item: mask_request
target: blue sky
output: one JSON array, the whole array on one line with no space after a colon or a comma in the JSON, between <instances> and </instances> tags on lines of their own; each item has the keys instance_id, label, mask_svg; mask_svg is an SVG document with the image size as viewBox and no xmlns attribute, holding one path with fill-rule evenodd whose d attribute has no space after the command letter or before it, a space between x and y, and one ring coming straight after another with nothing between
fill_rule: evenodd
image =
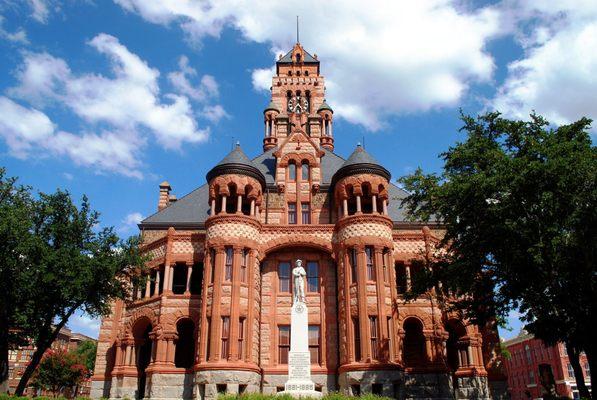
<instances>
[{"instance_id":1,"label":"blue sky","mask_svg":"<svg viewBox=\"0 0 597 400\"><path fill-rule=\"evenodd\" d=\"M205 172L228 152L233 142L240 141L247 154L255 156L262 150L262 110L268 102L272 65L277 54L287 51L295 40L295 15L301 15L301 42L309 52L318 54L327 82L328 102L335 110L336 153L346 157L359 141L398 178L420 166L428 172L442 168L438 154L459 139L459 108L470 114L496 108L511 117L524 118L533 108L558 125L584 116L595 117L597 86L597 7L594 1L516 1L465 1L431 0L416 2L374 1L364 9L360 1L328 2L213 1L148 2L140 0L89 1L26 0L0 0L0 163L13 176L43 192L66 187L76 198L86 193L102 216L102 224L115 226L123 237L134 233L139 219L156 211L159 182L168 180L179 198L204 182ZM97 334L98 322L79 315L70 322L71 328L92 335ZM518 332L520 324L513 313L513 332L502 332L506 338Z\"/></svg>"}]
</instances>

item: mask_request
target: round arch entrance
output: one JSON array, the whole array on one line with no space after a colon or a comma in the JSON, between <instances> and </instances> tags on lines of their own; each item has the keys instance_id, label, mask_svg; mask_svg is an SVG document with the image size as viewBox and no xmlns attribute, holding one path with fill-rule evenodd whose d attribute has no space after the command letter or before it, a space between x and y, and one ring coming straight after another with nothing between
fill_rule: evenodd
<instances>
[{"instance_id":1,"label":"round arch entrance","mask_svg":"<svg viewBox=\"0 0 597 400\"><path fill-rule=\"evenodd\" d=\"M146 370L151 361L152 347L152 341L149 336L153 328L153 327L149 319L145 318L140 318L133 326L132 330L136 352L135 364L137 369L137 399L142 399L145 397L145 393L147 377Z\"/></svg>"}]
</instances>

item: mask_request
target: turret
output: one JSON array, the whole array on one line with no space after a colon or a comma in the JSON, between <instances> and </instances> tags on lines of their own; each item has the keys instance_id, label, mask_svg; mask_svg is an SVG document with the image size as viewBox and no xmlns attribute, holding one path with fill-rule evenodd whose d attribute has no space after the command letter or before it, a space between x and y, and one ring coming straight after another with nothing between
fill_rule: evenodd
<instances>
[{"instance_id":1,"label":"turret","mask_svg":"<svg viewBox=\"0 0 597 400\"><path fill-rule=\"evenodd\" d=\"M265 129L263 143L263 150L266 151L272 148L275 148L277 144L277 139L276 118L281 112L272 99L264 111L264 125Z\"/></svg>"},{"instance_id":2,"label":"turret","mask_svg":"<svg viewBox=\"0 0 597 400\"><path fill-rule=\"evenodd\" d=\"M333 112L332 108L328 104L324 98L323 102L318 109L317 112L321 119L321 146L325 148L330 151L334 151L333 124Z\"/></svg>"}]
</instances>

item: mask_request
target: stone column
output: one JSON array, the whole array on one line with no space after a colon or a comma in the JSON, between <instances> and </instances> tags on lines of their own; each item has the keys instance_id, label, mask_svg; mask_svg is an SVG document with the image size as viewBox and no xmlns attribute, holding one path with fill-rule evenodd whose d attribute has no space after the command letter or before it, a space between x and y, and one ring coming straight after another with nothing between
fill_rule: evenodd
<instances>
[{"instance_id":1,"label":"stone column","mask_svg":"<svg viewBox=\"0 0 597 400\"><path fill-rule=\"evenodd\" d=\"M361 197L362 196L358 195L356 197L356 213L358 214L362 212L361 207Z\"/></svg>"},{"instance_id":2,"label":"stone column","mask_svg":"<svg viewBox=\"0 0 597 400\"><path fill-rule=\"evenodd\" d=\"M239 194L237 197L237 211L235 211L239 214L242 213L242 195Z\"/></svg>"},{"instance_id":3,"label":"stone column","mask_svg":"<svg viewBox=\"0 0 597 400\"><path fill-rule=\"evenodd\" d=\"M154 285L154 293L155 295L159 295L160 277L160 272L159 268L157 269L156 270L156 279Z\"/></svg>"},{"instance_id":4,"label":"stone column","mask_svg":"<svg viewBox=\"0 0 597 400\"><path fill-rule=\"evenodd\" d=\"M377 197L376 195L372 195L372 211L374 214L377 213Z\"/></svg>"},{"instance_id":5,"label":"stone column","mask_svg":"<svg viewBox=\"0 0 597 400\"><path fill-rule=\"evenodd\" d=\"M253 199L251 199L250 208L250 214L251 216L255 216L255 200Z\"/></svg>"},{"instance_id":6,"label":"stone column","mask_svg":"<svg viewBox=\"0 0 597 400\"><path fill-rule=\"evenodd\" d=\"M385 199L383 201L383 215L388 215L388 201L389 200Z\"/></svg>"},{"instance_id":7,"label":"stone column","mask_svg":"<svg viewBox=\"0 0 597 400\"><path fill-rule=\"evenodd\" d=\"M369 316L367 310L367 288L366 259L365 252L363 247L359 247L357 251L357 282L358 304L359 326L360 330L361 352L361 356L363 360L369 360L371 357L370 334L369 327Z\"/></svg>"},{"instance_id":8,"label":"stone column","mask_svg":"<svg viewBox=\"0 0 597 400\"><path fill-rule=\"evenodd\" d=\"M164 266L164 276L163 293L170 293L172 289L171 285L170 284L170 276L173 275L172 267L169 262L166 262Z\"/></svg>"},{"instance_id":9,"label":"stone column","mask_svg":"<svg viewBox=\"0 0 597 400\"><path fill-rule=\"evenodd\" d=\"M411 288L411 280L410 267L409 265L405 263L404 265L405 269L406 283L406 288L408 292Z\"/></svg>"},{"instance_id":10,"label":"stone column","mask_svg":"<svg viewBox=\"0 0 597 400\"><path fill-rule=\"evenodd\" d=\"M240 304L240 268L242 248L234 247L233 254L232 288L230 310L230 323L229 346L229 354L230 360L235 361L239 360L238 348L239 326Z\"/></svg>"},{"instance_id":11,"label":"stone column","mask_svg":"<svg viewBox=\"0 0 597 400\"><path fill-rule=\"evenodd\" d=\"M226 207L227 197L228 196L224 195L222 197L222 208L221 213L226 213Z\"/></svg>"},{"instance_id":12,"label":"stone column","mask_svg":"<svg viewBox=\"0 0 597 400\"><path fill-rule=\"evenodd\" d=\"M191 280L193 269L193 263L191 262L187 262L186 267L187 265L187 274L186 285L185 294L190 294L190 290Z\"/></svg>"},{"instance_id":13,"label":"stone column","mask_svg":"<svg viewBox=\"0 0 597 400\"><path fill-rule=\"evenodd\" d=\"M248 302L247 317L245 321L246 327L246 335L244 339L245 353L245 362L252 362L253 336L254 325L253 324L255 309L254 311L255 305L255 269L259 268L255 250L250 250L247 270L248 296Z\"/></svg>"},{"instance_id":14,"label":"stone column","mask_svg":"<svg viewBox=\"0 0 597 400\"><path fill-rule=\"evenodd\" d=\"M379 344L383 343L386 336L385 330L386 323L386 319L384 307L385 307L385 275L383 269L383 249L375 245L374 252L374 260L377 279L376 280L377 311L377 319L378 341ZM378 352L378 357L383 355Z\"/></svg>"},{"instance_id":15,"label":"stone column","mask_svg":"<svg viewBox=\"0 0 597 400\"><path fill-rule=\"evenodd\" d=\"M220 360L221 346L221 339L220 335L222 326L220 306L221 300L221 290L223 278L223 270L225 259L224 247L217 247L216 249L215 270L213 282L212 307L210 333L210 361L216 361Z\"/></svg>"},{"instance_id":16,"label":"stone column","mask_svg":"<svg viewBox=\"0 0 597 400\"><path fill-rule=\"evenodd\" d=\"M216 214L216 200L214 197L211 202L211 207L210 214L211 216L215 216Z\"/></svg>"},{"instance_id":17,"label":"stone column","mask_svg":"<svg viewBox=\"0 0 597 400\"><path fill-rule=\"evenodd\" d=\"M343 200L343 216L347 216L348 214L348 203L346 198L344 199Z\"/></svg>"},{"instance_id":18,"label":"stone column","mask_svg":"<svg viewBox=\"0 0 597 400\"><path fill-rule=\"evenodd\" d=\"M148 274L146 284L145 294L144 298L146 298L150 297L150 291L151 285L150 274Z\"/></svg>"}]
</instances>

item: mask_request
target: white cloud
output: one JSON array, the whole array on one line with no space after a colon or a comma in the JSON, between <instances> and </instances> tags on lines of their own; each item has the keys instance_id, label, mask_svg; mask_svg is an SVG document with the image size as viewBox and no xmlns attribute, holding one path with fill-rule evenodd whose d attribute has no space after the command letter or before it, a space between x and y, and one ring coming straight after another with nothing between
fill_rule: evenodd
<instances>
[{"instance_id":1,"label":"white cloud","mask_svg":"<svg viewBox=\"0 0 597 400\"><path fill-rule=\"evenodd\" d=\"M198 143L206 140L209 132L208 128L199 128L193 116L193 110L186 96L171 94L164 95L167 102L160 101L160 91L158 83L159 71L148 66L146 62L123 46L115 37L105 34L98 34L88 44L109 58L114 78L93 73L77 75L72 72L64 60L52 56L46 53L25 53L23 63L17 72L19 85L11 89L9 93L39 104L41 99L52 99L63 103L74 111L78 116L91 123L108 123L122 130L134 130L140 127L148 129L154 134L157 141L165 148L178 149L183 142Z\"/></svg>"},{"instance_id":2,"label":"white cloud","mask_svg":"<svg viewBox=\"0 0 597 400\"><path fill-rule=\"evenodd\" d=\"M504 83L499 87L496 95L490 102L490 106L510 117L526 119L532 110L544 116L553 123L560 124L569 123L583 116L596 118L597 88L597 3L593 1L584 1L572 2L561 0L547 3L539 1L513 2L507 3L512 14L519 13L524 19L520 23L517 39L524 49L524 56L508 65L508 75Z\"/></svg>"},{"instance_id":3,"label":"white cloud","mask_svg":"<svg viewBox=\"0 0 597 400\"><path fill-rule=\"evenodd\" d=\"M52 137L55 127L51 120L42 112L33 108L27 108L18 104L6 97L0 95L0 134L6 141L12 154L19 158L26 158L33 147L39 143L46 143L48 139Z\"/></svg>"},{"instance_id":4,"label":"white cloud","mask_svg":"<svg viewBox=\"0 0 597 400\"><path fill-rule=\"evenodd\" d=\"M132 212L134 213L129 213L122 221L122 223L118 230L121 233L127 233L137 228L137 224L139 224L144 218L142 214L138 212Z\"/></svg>"},{"instance_id":5,"label":"white cloud","mask_svg":"<svg viewBox=\"0 0 597 400\"><path fill-rule=\"evenodd\" d=\"M179 71L172 72L168 74L168 78L173 86L180 94L185 95L197 101L204 102L210 98L217 98L219 95L219 90L218 85L214 77L210 75L203 75L200 80L200 83L195 86L191 83L190 79L197 76L197 71L189 65L189 59L184 55L179 58Z\"/></svg>"},{"instance_id":6,"label":"white cloud","mask_svg":"<svg viewBox=\"0 0 597 400\"><path fill-rule=\"evenodd\" d=\"M139 139L133 134L103 132L99 135L91 133L86 133L79 135L57 130L55 125L46 114L34 108L25 107L4 96L0 96L0 134L5 140L12 155L23 159L29 157L31 153L42 154L48 151L57 156L67 156L78 165L96 168L98 172L114 172L137 178L143 178L139 170L140 164L137 153L140 146Z\"/></svg>"},{"instance_id":7,"label":"white cloud","mask_svg":"<svg viewBox=\"0 0 597 400\"><path fill-rule=\"evenodd\" d=\"M41 23L46 23L49 15L49 5L47 0L28 0L30 7L31 7L32 17L36 20Z\"/></svg>"},{"instance_id":8,"label":"white cloud","mask_svg":"<svg viewBox=\"0 0 597 400\"><path fill-rule=\"evenodd\" d=\"M323 74L327 76L328 97L338 116L376 130L389 115L429 110L433 108L458 105L472 83L490 81L494 68L493 58L485 49L487 42L501 32L498 10L492 6L474 10L464 8L461 1L441 0L430 0L411 2L400 2L389 0L366 4L358 0L336 1L273 2L265 0L247 2L240 0L153 2L141 0L114 0L125 9L139 14L148 21L163 24L178 23L191 40L199 40L206 36L218 37L224 27L231 27L240 31L247 40L269 44L273 54L289 50L294 40L294 15L301 15L301 41L308 51L318 52L323 63ZM268 89L271 84L269 71L261 69L253 72L254 86Z\"/></svg>"},{"instance_id":9,"label":"white cloud","mask_svg":"<svg viewBox=\"0 0 597 400\"><path fill-rule=\"evenodd\" d=\"M6 31L3 27L4 17L0 14L0 39L4 39L10 42L22 44L29 44L26 32L21 28L14 32Z\"/></svg>"}]
</instances>

